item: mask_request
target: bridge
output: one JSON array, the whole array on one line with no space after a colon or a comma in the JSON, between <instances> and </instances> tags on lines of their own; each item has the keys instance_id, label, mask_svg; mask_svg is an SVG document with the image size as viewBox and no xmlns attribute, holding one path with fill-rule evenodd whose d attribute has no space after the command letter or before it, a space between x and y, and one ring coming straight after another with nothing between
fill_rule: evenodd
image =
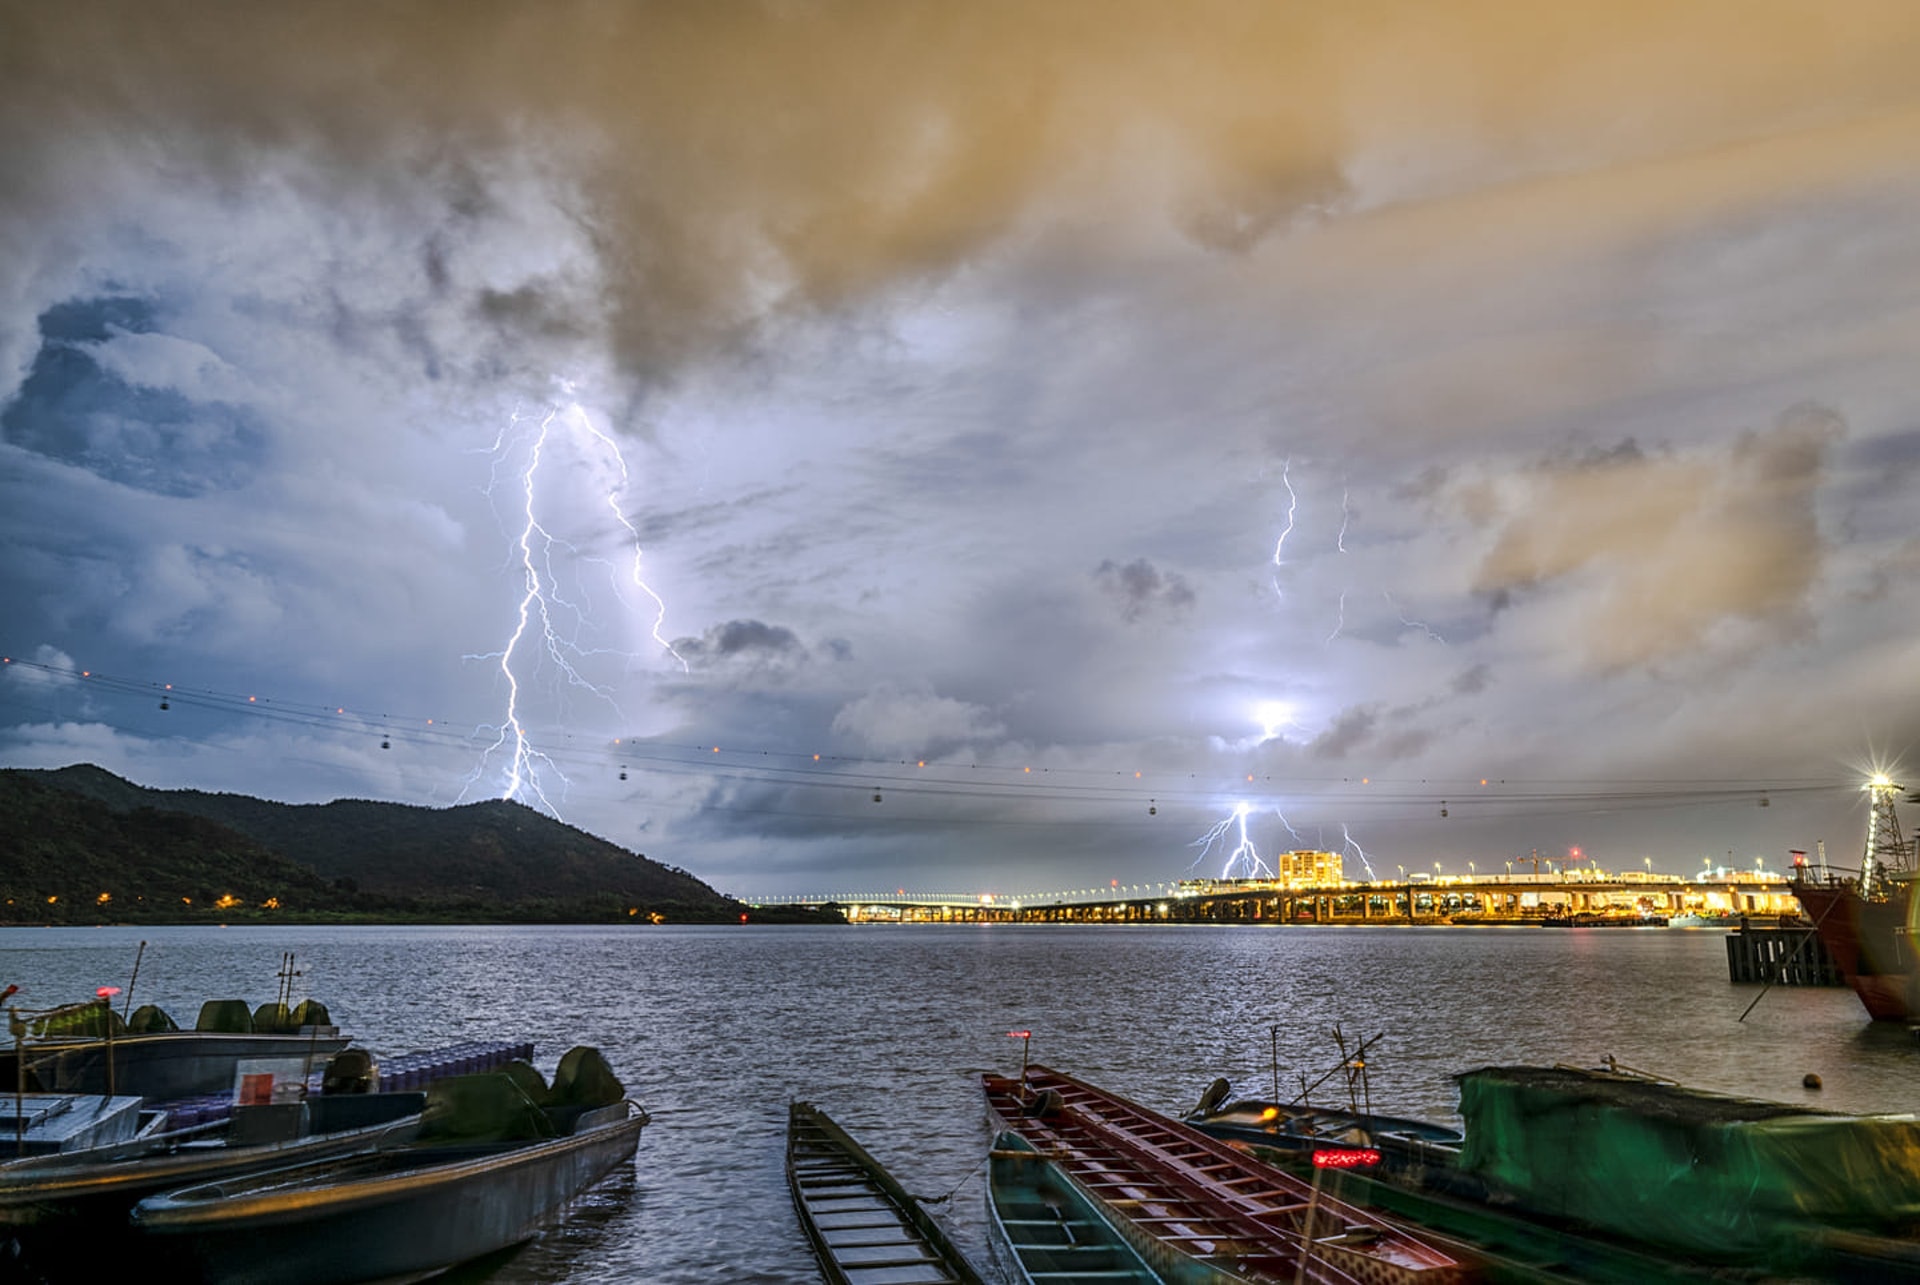
<instances>
[{"instance_id":1,"label":"bridge","mask_svg":"<svg viewBox=\"0 0 1920 1285\"><path fill-rule=\"evenodd\" d=\"M1389 881L1344 881L1314 885L1266 879L1195 880L1034 895L881 893L746 899L748 905L800 905L841 910L852 923L1227 923L1379 925L1524 924L1571 915L1611 920L1696 914L1765 917L1798 914L1799 907L1786 876L1770 871L1725 871L1694 878L1640 871L1614 872L1589 868L1571 872L1423 877Z\"/></svg>"}]
</instances>

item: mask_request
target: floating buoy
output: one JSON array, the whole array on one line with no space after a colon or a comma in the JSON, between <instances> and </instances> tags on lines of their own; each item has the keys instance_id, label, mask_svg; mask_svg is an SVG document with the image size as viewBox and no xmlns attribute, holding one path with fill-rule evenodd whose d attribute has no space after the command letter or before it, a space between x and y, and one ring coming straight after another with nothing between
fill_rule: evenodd
<instances>
[{"instance_id":1,"label":"floating buoy","mask_svg":"<svg viewBox=\"0 0 1920 1285\"><path fill-rule=\"evenodd\" d=\"M1802 1079L1803 1088L1810 1090L1819 1090L1823 1087L1821 1077L1815 1073L1809 1072Z\"/></svg>"},{"instance_id":2,"label":"floating buoy","mask_svg":"<svg viewBox=\"0 0 1920 1285\"><path fill-rule=\"evenodd\" d=\"M1148 809L1148 815L1157 815L1157 806L1154 800L1150 799L1150 805Z\"/></svg>"}]
</instances>

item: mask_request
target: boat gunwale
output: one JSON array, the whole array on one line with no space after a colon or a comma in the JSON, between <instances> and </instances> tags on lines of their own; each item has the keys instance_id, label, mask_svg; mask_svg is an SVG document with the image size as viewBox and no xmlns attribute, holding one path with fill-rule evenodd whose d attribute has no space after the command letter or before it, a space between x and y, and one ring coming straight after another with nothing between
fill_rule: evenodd
<instances>
[{"instance_id":1,"label":"boat gunwale","mask_svg":"<svg viewBox=\"0 0 1920 1285\"><path fill-rule=\"evenodd\" d=\"M322 1215L336 1216L441 1189L487 1173L525 1166L553 1157L622 1141L629 1134L636 1138L652 1118L638 1103L628 1099L599 1110L624 1109L624 1117L556 1138L527 1143L484 1144L487 1153L434 1163L431 1154L470 1151L472 1146L438 1148L372 1147L360 1152L252 1171L224 1179L177 1188L145 1199L133 1208L131 1220L140 1230L163 1234L239 1231ZM321 1167L359 1163L396 1157L419 1159L422 1163L392 1172L311 1184L300 1182L301 1174ZM264 1191L245 1189L261 1182L275 1184Z\"/></svg>"}]
</instances>

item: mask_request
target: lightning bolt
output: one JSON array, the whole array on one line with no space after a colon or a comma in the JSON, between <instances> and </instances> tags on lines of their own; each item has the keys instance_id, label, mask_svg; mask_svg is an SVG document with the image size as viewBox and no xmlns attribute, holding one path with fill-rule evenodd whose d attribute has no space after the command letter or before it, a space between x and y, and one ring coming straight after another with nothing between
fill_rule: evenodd
<instances>
[{"instance_id":1,"label":"lightning bolt","mask_svg":"<svg viewBox=\"0 0 1920 1285\"><path fill-rule=\"evenodd\" d=\"M1346 824L1342 822L1343 846L1342 852L1351 850L1358 855L1367 872L1367 876L1370 881L1376 877L1367 854L1361 846L1351 835Z\"/></svg>"},{"instance_id":2,"label":"lightning bolt","mask_svg":"<svg viewBox=\"0 0 1920 1285\"><path fill-rule=\"evenodd\" d=\"M1347 591L1343 590L1339 596L1337 608L1337 618L1335 626L1326 639L1324 645L1328 646L1339 637L1344 627L1344 614Z\"/></svg>"},{"instance_id":3,"label":"lightning bolt","mask_svg":"<svg viewBox=\"0 0 1920 1285\"><path fill-rule=\"evenodd\" d=\"M1432 640L1447 646L1445 638L1438 633L1427 623L1409 618L1401 611L1390 592L1383 591L1383 597L1394 610L1401 624L1406 627L1420 629Z\"/></svg>"},{"instance_id":4,"label":"lightning bolt","mask_svg":"<svg viewBox=\"0 0 1920 1285\"><path fill-rule=\"evenodd\" d=\"M1228 816L1217 822L1202 836L1188 846L1202 849L1191 865L1197 866L1217 844L1226 852L1229 832L1237 828L1238 842L1227 855L1220 878L1228 879L1236 877L1235 871L1243 865L1247 868L1245 877L1272 876L1273 872L1260 857L1248 833L1247 817L1251 810L1251 804L1240 802Z\"/></svg>"},{"instance_id":5,"label":"lightning bolt","mask_svg":"<svg viewBox=\"0 0 1920 1285\"><path fill-rule=\"evenodd\" d=\"M1337 552L1343 554L1347 552L1344 546L1344 540L1349 526L1350 516L1350 488L1343 486L1343 491L1341 505L1341 524L1336 539L1336 546Z\"/></svg>"},{"instance_id":6,"label":"lightning bolt","mask_svg":"<svg viewBox=\"0 0 1920 1285\"><path fill-rule=\"evenodd\" d=\"M1297 506L1297 494L1290 480L1290 469L1291 461L1290 457L1283 463L1282 480L1289 497L1285 527L1278 537L1272 556L1273 566L1278 567L1283 565L1283 553L1285 541L1294 529Z\"/></svg>"},{"instance_id":7,"label":"lightning bolt","mask_svg":"<svg viewBox=\"0 0 1920 1285\"><path fill-rule=\"evenodd\" d=\"M506 759L500 799L524 798L557 818L561 815L549 794L548 779L569 783L557 763L534 743L522 718L523 668L529 679L549 664L570 686L581 688L620 712L610 689L585 677L578 662L609 651L582 647L578 641L592 613L590 602L577 603L562 594L555 559L558 554L604 564L605 559L581 558L578 548L556 535L541 518L541 468L561 428L572 428L585 449L578 452L618 477L602 498L633 548L630 575L633 586L654 605L650 636L687 671L687 663L662 635L666 605L643 577L639 533L619 504L632 476L615 439L596 427L579 403L550 407L538 416L537 426L523 434L516 430L532 419L515 412L490 449L495 465L486 493L491 497L504 471L518 478L517 531L511 541L521 587L512 629L500 651L466 656L468 660L496 660L508 693L503 718L460 793L463 800L498 756ZM615 597L630 608L617 576L613 581ZM525 449L515 464L517 438L525 436Z\"/></svg>"}]
</instances>

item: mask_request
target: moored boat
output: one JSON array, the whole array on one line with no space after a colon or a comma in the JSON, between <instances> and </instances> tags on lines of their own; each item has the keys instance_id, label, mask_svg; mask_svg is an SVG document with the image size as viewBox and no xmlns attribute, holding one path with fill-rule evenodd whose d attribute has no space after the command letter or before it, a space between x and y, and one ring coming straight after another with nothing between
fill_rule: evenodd
<instances>
[{"instance_id":1,"label":"moored boat","mask_svg":"<svg viewBox=\"0 0 1920 1285\"><path fill-rule=\"evenodd\" d=\"M164 1012L149 1004L125 1020L105 997L22 1017L16 1010L16 1044L0 1050L0 1088L56 1093L133 1094L152 1100L180 1098L230 1089L241 1060L300 1058L318 1067L350 1044L321 1005L309 1000L290 1010L283 1005L264 1005L256 1012L240 1000L207 1001L193 1029L180 1029Z\"/></svg>"},{"instance_id":2,"label":"moored boat","mask_svg":"<svg viewBox=\"0 0 1920 1285\"><path fill-rule=\"evenodd\" d=\"M837 1285L876 1285L910 1281L917 1285L980 1285L981 1277L920 1203L824 1111L808 1102L790 1103L786 1153L787 1180L798 1215L826 1278Z\"/></svg>"},{"instance_id":3,"label":"moored boat","mask_svg":"<svg viewBox=\"0 0 1920 1285\"><path fill-rule=\"evenodd\" d=\"M1568 1223L1532 1214L1495 1194L1484 1180L1462 1169L1459 1158L1465 1134L1444 1124L1400 1117L1250 1100L1208 1107L1208 1100L1223 1101L1226 1094L1211 1089L1187 1121L1202 1131L1243 1148L1259 1160L1307 1177L1313 1173L1313 1151L1323 1147L1369 1148L1378 1158L1376 1163L1327 1171L1324 1187L1334 1197L1417 1228L1423 1237L1478 1262L1482 1277L1500 1285L1544 1285L1549 1282L1574 1282L1580 1285L1644 1285L1648 1282L1698 1282L1710 1275L1662 1253L1636 1248L1618 1238L1587 1235Z\"/></svg>"},{"instance_id":4,"label":"moored boat","mask_svg":"<svg viewBox=\"0 0 1920 1285\"><path fill-rule=\"evenodd\" d=\"M1309 1156L1314 1150L1332 1147L1372 1147L1380 1152L1380 1165L1394 1168L1423 1165L1430 1155L1448 1156L1465 1141L1462 1132L1447 1125L1405 1117L1254 1099L1226 1100L1231 1092L1223 1079L1208 1090L1197 1107L1184 1118L1188 1124L1213 1137Z\"/></svg>"},{"instance_id":5,"label":"moored boat","mask_svg":"<svg viewBox=\"0 0 1920 1285\"><path fill-rule=\"evenodd\" d=\"M1316 1186L1257 1162L1224 1142L1074 1078L1043 1067L1029 1067L1020 1080L988 1074L982 1080L990 1107L1005 1128L1022 1136L1101 1202L1101 1208L1171 1249L1248 1280L1400 1283L1451 1282L1465 1277L1466 1263L1377 1217L1322 1194Z\"/></svg>"},{"instance_id":6,"label":"moored boat","mask_svg":"<svg viewBox=\"0 0 1920 1285\"><path fill-rule=\"evenodd\" d=\"M649 1116L630 1100L594 1049L574 1049L563 1060L550 1091L533 1071L495 1072L443 1080L432 1087L420 1139L413 1145L261 1171L249 1175L175 1190L142 1200L133 1210L132 1223L169 1271L207 1280L317 1285L430 1274L526 1240L561 1207L633 1156Z\"/></svg>"},{"instance_id":7,"label":"moored boat","mask_svg":"<svg viewBox=\"0 0 1920 1285\"><path fill-rule=\"evenodd\" d=\"M996 1139L989 1163L989 1211L997 1244L1006 1248L1017 1279L1036 1285L1229 1285L1244 1279L1139 1234L1127 1236L1128 1222L1104 1214L1100 1202L1016 1132L1004 1131Z\"/></svg>"},{"instance_id":8,"label":"moored boat","mask_svg":"<svg viewBox=\"0 0 1920 1285\"><path fill-rule=\"evenodd\" d=\"M1667 923L1668 927L1689 929L1702 928L1730 929L1738 926L1741 917L1727 913L1715 913L1687 912L1668 917Z\"/></svg>"},{"instance_id":9,"label":"moored boat","mask_svg":"<svg viewBox=\"0 0 1920 1285\"><path fill-rule=\"evenodd\" d=\"M409 1142L419 1131L426 1094L406 1087L412 1080L396 1076L393 1091L368 1091L381 1088L370 1058L355 1049L341 1055L315 1081L297 1085L299 1100L274 1102L237 1103L233 1091L221 1097L143 1104L137 1131L122 1122L110 1131L93 1131L93 1145L60 1149L11 1146L10 1130L0 1131L0 1166L0 1223L28 1254L58 1253L66 1246L119 1235L134 1202L172 1188L278 1166ZM407 1065L471 1070L500 1067L531 1056L531 1044L467 1042L444 1050L397 1059ZM76 1095L43 1128L68 1118L87 1120L103 1112L102 1100Z\"/></svg>"},{"instance_id":10,"label":"moored boat","mask_svg":"<svg viewBox=\"0 0 1920 1285\"><path fill-rule=\"evenodd\" d=\"M1510 1205L1699 1260L1799 1268L1813 1237L1828 1230L1877 1235L1904 1233L1920 1215L1920 1117L1909 1115L1858 1116L1708 1092L1629 1072L1558 1067L1491 1067L1460 1074L1461 1113L1466 1125L1459 1169Z\"/></svg>"},{"instance_id":11,"label":"moored boat","mask_svg":"<svg viewBox=\"0 0 1920 1285\"><path fill-rule=\"evenodd\" d=\"M1878 775L1867 787L1873 794L1873 808L1865 852L1858 875L1851 877L1825 872L1818 878L1809 868L1796 864L1791 888L1823 946L1872 1019L1909 1021L1920 1015L1920 975L1912 942L1920 905L1913 896L1914 846L1903 834L1894 809L1895 796L1904 788Z\"/></svg>"}]
</instances>

